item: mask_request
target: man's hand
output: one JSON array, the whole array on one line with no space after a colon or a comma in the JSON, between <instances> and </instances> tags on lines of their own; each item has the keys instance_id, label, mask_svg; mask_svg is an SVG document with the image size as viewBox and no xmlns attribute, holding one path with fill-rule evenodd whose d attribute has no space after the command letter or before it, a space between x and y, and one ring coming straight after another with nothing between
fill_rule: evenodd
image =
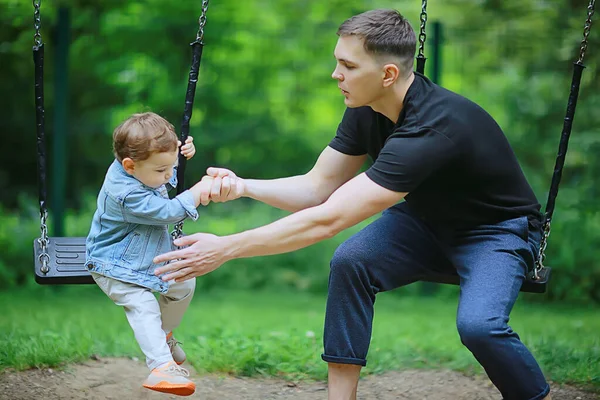
<instances>
[{"instance_id":1,"label":"man's hand","mask_svg":"<svg viewBox=\"0 0 600 400\"><path fill-rule=\"evenodd\" d=\"M193 142L193 138L192 136L188 136L184 145L182 147L180 141L176 142L178 143L178 147L181 147L181 154L185 156L187 158L185 159L190 159L194 156L196 151Z\"/></svg>"},{"instance_id":2,"label":"man's hand","mask_svg":"<svg viewBox=\"0 0 600 400\"><path fill-rule=\"evenodd\" d=\"M175 240L175 245L190 247L160 255L154 258L155 263L174 261L155 270L156 275L166 274L162 279L166 281L173 279L178 281L185 280L211 272L226 262L234 259L279 254L294 251L332 237L338 233L396 204L404 198L407 193L396 192L380 186L371 180L365 173L361 173L334 192L325 203L298 211L267 225L239 233L222 237L204 233L199 233Z\"/></svg>"},{"instance_id":3,"label":"man's hand","mask_svg":"<svg viewBox=\"0 0 600 400\"><path fill-rule=\"evenodd\" d=\"M211 272L219 267L228 260L225 254L222 238L212 234L198 233L177 239L173 242L178 246L190 246L183 249L174 251L160 255L154 258L154 263L157 264L168 261L177 260L155 270L155 275L167 274L162 277L162 281L169 281L173 279L179 282L200 276Z\"/></svg>"},{"instance_id":4,"label":"man's hand","mask_svg":"<svg viewBox=\"0 0 600 400\"><path fill-rule=\"evenodd\" d=\"M207 175L202 180L212 179L212 184L209 192L203 192L201 199L204 206L210 201L217 202L224 202L237 199L245 194L246 186L244 180L238 177L231 171L227 169L211 167L207 169Z\"/></svg>"}]
</instances>

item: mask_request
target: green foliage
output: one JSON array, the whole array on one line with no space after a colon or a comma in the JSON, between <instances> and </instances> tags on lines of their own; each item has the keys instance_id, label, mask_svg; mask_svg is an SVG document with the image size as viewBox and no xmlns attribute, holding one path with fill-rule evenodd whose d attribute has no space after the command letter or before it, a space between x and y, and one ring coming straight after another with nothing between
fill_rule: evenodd
<instances>
[{"instance_id":1,"label":"green foliage","mask_svg":"<svg viewBox=\"0 0 600 400\"><path fill-rule=\"evenodd\" d=\"M326 379L326 365L319 356L322 351L322 327L326 298L269 289L265 291L198 291L176 335L182 341L190 362L200 372L230 373L240 376L277 376L287 379ZM57 366L76 361L82 361L94 354L103 356L125 356L143 358L121 308L117 307L95 286L69 288L58 293L48 287L14 290L0 293L0 302L11 305L0 318L0 369ZM364 372L368 374L394 369L419 368L449 368L475 374L484 373L468 350L461 345L455 326L456 300L413 298L402 289L402 298L387 293L378 297L368 366ZM600 343L597 333L600 327L596 308L576 307L572 305L536 305L517 303L510 323L538 359L547 377L555 382L590 386L593 390L600 391Z\"/></svg>"},{"instance_id":2,"label":"green foliage","mask_svg":"<svg viewBox=\"0 0 600 400\"><path fill-rule=\"evenodd\" d=\"M210 4L205 29L205 44L191 126L199 152L187 167L188 184L199 179L208 165L227 166L243 177L270 178L307 172L333 135L344 108L331 74L337 26L347 17L370 8L391 7L399 9L418 28L420 1L360 0L353 1L281 0L276 2L223 0ZM68 81L68 138L67 206L71 211L65 224L69 235L86 235L95 198L83 194L97 192L111 157L111 131L129 113L150 109L160 113L179 126L190 63L189 43L195 39L200 3L148 0L132 2L68 0L42 3L42 33L46 49L46 124L49 150L58 132L54 124L55 98L56 29L57 6L68 7L71 17ZM429 22L442 21L441 84L477 102L496 118L509 138L541 203L545 204L565 111L573 63L578 57L586 13L585 4L555 0L541 2L456 0L429 3ZM39 230L34 204L21 199L36 197L35 139L32 48L33 42L32 3L13 0L0 0L0 59L0 92L10 95L0 96L0 135L2 139L0 166L0 287L31 281L31 243ZM528 299L599 301L600 265L599 157L600 81L595 74L600 60L600 36L594 24L590 35L580 96L548 249L547 263L555 269L548 296L531 295ZM253 288L275 285L297 290L323 291L326 282L328 260L335 247L351 231L329 241L292 254L236 261L204 279L206 287L225 285ZM284 213L246 204L208 207L205 218L187 229L227 234L270 222ZM49 154L49 198L52 205L55 159ZM430 29L424 53L429 58L426 71L430 74L432 46Z\"/></svg>"},{"instance_id":3,"label":"green foliage","mask_svg":"<svg viewBox=\"0 0 600 400\"><path fill-rule=\"evenodd\" d=\"M29 209L29 213L24 210L19 213L7 213L0 205L0 247L2 251L0 254L0 288L4 288L16 285L21 285L30 280L33 266L33 242L35 238L39 236L40 229L39 224L39 217L35 215L35 210Z\"/></svg>"},{"instance_id":4,"label":"green foliage","mask_svg":"<svg viewBox=\"0 0 600 400\"><path fill-rule=\"evenodd\" d=\"M553 267L554 277L547 297L553 299L563 299L592 300L600 304L600 212L588 211L580 211L576 209L561 211L554 224L550 238L547 259L547 264Z\"/></svg>"}]
</instances>

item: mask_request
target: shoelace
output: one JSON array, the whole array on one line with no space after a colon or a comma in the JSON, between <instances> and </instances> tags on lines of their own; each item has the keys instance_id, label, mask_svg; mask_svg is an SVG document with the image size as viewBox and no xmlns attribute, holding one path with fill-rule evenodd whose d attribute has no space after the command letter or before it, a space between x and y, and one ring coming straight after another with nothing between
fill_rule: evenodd
<instances>
[{"instance_id":1,"label":"shoelace","mask_svg":"<svg viewBox=\"0 0 600 400\"><path fill-rule=\"evenodd\" d=\"M172 351L175 346L182 344L182 343L178 341L172 336L167 340L167 343L169 347L170 350Z\"/></svg>"},{"instance_id":2,"label":"shoelace","mask_svg":"<svg viewBox=\"0 0 600 400\"><path fill-rule=\"evenodd\" d=\"M190 375L188 370L175 364L176 365L171 365L164 371L173 375L188 377Z\"/></svg>"}]
</instances>

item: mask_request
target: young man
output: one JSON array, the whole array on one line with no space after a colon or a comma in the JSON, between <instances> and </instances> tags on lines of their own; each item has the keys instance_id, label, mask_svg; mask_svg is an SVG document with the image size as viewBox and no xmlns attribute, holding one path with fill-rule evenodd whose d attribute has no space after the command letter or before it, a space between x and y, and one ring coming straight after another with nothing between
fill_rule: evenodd
<instances>
[{"instance_id":1,"label":"young man","mask_svg":"<svg viewBox=\"0 0 600 400\"><path fill-rule=\"evenodd\" d=\"M533 266L540 238L541 215L537 201L504 134L492 118L476 104L433 83L412 71L416 42L414 30L396 10L375 10L352 17L340 26L335 54L337 64L332 76L336 80L348 106L335 137L320 156L312 170L305 175L266 181L242 179L229 170L210 168L206 180L212 180L212 190L203 194L203 204L246 196L296 213L266 226L226 237L197 233L176 242L191 247L156 257L155 262L180 259L156 271L167 274L163 279L185 280L210 272L230 259L288 252L316 243L383 211L382 216L339 247L332 258L324 335L324 360L329 363L329 399L355 399L361 366L365 366L372 328L375 294L418 281L429 270L456 270L462 279L457 325L462 342L474 354L505 399L549 399L549 387L536 361L507 323L527 270ZM367 171L355 176L369 155L375 161Z\"/></svg>"}]
</instances>

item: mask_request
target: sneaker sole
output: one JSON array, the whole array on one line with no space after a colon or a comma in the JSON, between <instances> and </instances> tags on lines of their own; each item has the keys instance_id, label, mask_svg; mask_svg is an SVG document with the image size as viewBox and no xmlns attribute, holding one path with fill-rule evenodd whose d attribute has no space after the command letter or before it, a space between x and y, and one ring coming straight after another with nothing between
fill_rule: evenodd
<instances>
[{"instance_id":1,"label":"sneaker sole","mask_svg":"<svg viewBox=\"0 0 600 400\"><path fill-rule=\"evenodd\" d=\"M152 386L144 384L143 383L143 387L155 391L177 395L182 396L187 396L192 395L195 391L195 385L192 383L184 385L175 385L162 381L157 384Z\"/></svg>"},{"instance_id":2,"label":"sneaker sole","mask_svg":"<svg viewBox=\"0 0 600 400\"><path fill-rule=\"evenodd\" d=\"M184 361L178 362L176 361L174 362L178 365L182 365L187 359L182 360Z\"/></svg>"}]
</instances>

